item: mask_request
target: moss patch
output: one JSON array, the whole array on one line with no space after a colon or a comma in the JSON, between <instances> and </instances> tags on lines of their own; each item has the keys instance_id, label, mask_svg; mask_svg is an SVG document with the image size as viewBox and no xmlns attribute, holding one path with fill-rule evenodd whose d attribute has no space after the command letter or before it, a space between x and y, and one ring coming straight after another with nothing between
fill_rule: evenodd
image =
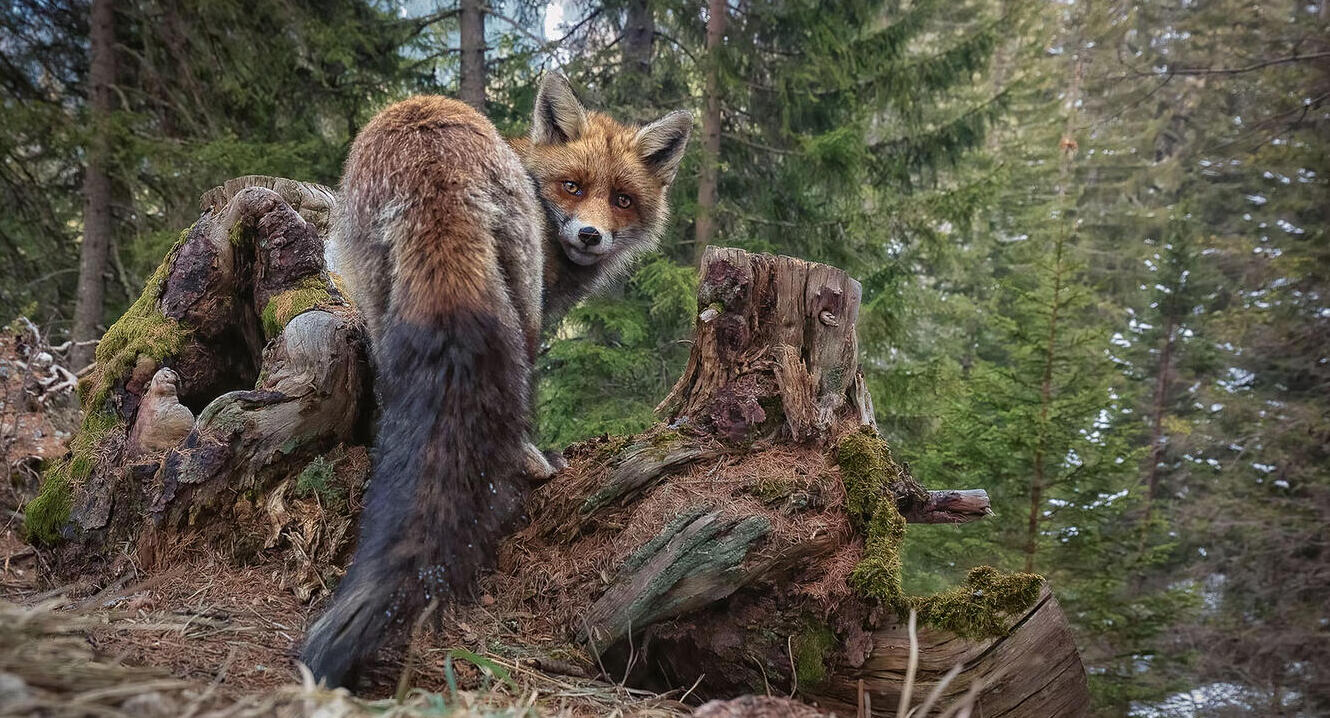
<instances>
[{"instance_id":1,"label":"moss patch","mask_svg":"<svg viewBox=\"0 0 1330 718\"><path fill-rule=\"evenodd\" d=\"M71 439L69 454L53 464L43 472L40 493L25 506L27 540L51 544L58 542L61 537L61 529L68 523L72 502L73 489L87 480L96 466L98 445L120 422L116 416L108 412L93 412L86 416L81 427Z\"/></svg>"},{"instance_id":2,"label":"moss patch","mask_svg":"<svg viewBox=\"0 0 1330 718\"><path fill-rule=\"evenodd\" d=\"M837 459L846 493L846 509L857 530L868 532L870 523L874 521L875 512L882 498L894 495L895 487L909 480L903 468L894 460L886 443L870 427L863 427L859 431L848 434L839 443L837 449Z\"/></svg>"},{"instance_id":3,"label":"moss patch","mask_svg":"<svg viewBox=\"0 0 1330 718\"><path fill-rule=\"evenodd\" d=\"M273 296L265 306L261 313L262 323L266 338L271 339L281 332L294 317L310 309L331 304L333 300L326 284L320 276L311 276L301 281L296 287Z\"/></svg>"},{"instance_id":4,"label":"moss patch","mask_svg":"<svg viewBox=\"0 0 1330 718\"><path fill-rule=\"evenodd\" d=\"M967 638L978 638L1005 635L1007 628L1003 617L1019 614L1033 606L1039 597L1043 580L1041 576L1025 573L1004 573L990 566L979 566L970 570L963 584L946 592L927 597L912 597L912 603L922 621Z\"/></svg>"},{"instance_id":5,"label":"moss patch","mask_svg":"<svg viewBox=\"0 0 1330 718\"><path fill-rule=\"evenodd\" d=\"M828 666L830 653L835 649L838 643L835 633L826 625L809 622L802 631L792 638L792 648L797 685L800 689L813 688L821 684L829 675Z\"/></svg>"},{"instance_id":6,"label":"moss patch","mask_svg":"<svg viewBox=\"0 0 1330 718\"><path fill-rule=\"evenodd\" d=\"M161 263L147 281L141 295L101 338L95 351L96 367L79 385L85 418L80 428L70 440L68 455L44 470L40 493L25 506L26 530L29 539L52 544L61 538L61 529L68 523L74 489L88 479L96 465L98 446L112 430L124 422L108 402L113 388L133 372L141 357L147 357L157 365L181 351L188 336L187 328L162 313L159 304L165 282L179 249L193 230L192 226L182 231Z\"/></svg>"},{"instance_id":7,"label":"moss patch","mask_svg":"<svg viewBox=\"0 0 1330 718\"><path fill-rule=\"evenodd\" d=\"M1037 601L1043 580L1041 576L1024 573L1006 574L986 565L972 569L963 584L946 592L929 596L908 596L903 589L901 552L908 524L896 507L894 498L902 491L923 491L892 458L887 444L869 428L844 437L836 449L846 493L846 507L856 528L866 534L865 554L848 579L852 587L862 595L877 599L904 617L914 609L922 622L967 638L997 637L1006 633L1006 618L1029 609Z\"/></svg>"},{"instance_id":8,"label":"moss patch","mask_svg":"<svg viewBox=\"0 0 1330 718\"><path fill-rule=\"evenodd\" d=\"M341 511L346 505L347 491L336 483L335 462L329 460L322 455L312 460L298 475L295 487L297 496L317 496L321 504L334 511Z\"/></svg>"},{"instance_id":9,"label":"moss patch","mask_svg":"<svg viewBox=\"0 0 1330 718\"><path fill-rule=\"evenodd\" d=\"M228 232L228 239L231 245L237 248L244 248L252 243L251 238L252 234L242 221L237 221L231 227Z\"/></svg>"},{"instance_id":10,"label":"moss patch","mask_svg":"<svg viewBox=\"0 0 1330 718\"><path fill-rule=\"evenodd\" d=\"M160 364L165 358L180 353L188 334L187 329L174 319L165 317L158 306L165 280L177 253L189 235L192 227L183 231L162 262L148 280L139 298L107 331L101 339L95 351L96 369L79 385L85 412L103 411L113 386L133 370L140 356L147 356Z\"/></svg>"},{"instance_id":11,"label":"moss patch","mask_svg":"<svg viewBox=\"0 0 1330 718\"><path fill-rule=\"evenodd\" d=\"M867 536L863 558L855 567L850 577L851 586L863 595L878 599L900 612L909 613L908 599L903 592L901 551L906 533L906 522L891 500L880 500L867 527Z\"/></svg>"}]
</instances>

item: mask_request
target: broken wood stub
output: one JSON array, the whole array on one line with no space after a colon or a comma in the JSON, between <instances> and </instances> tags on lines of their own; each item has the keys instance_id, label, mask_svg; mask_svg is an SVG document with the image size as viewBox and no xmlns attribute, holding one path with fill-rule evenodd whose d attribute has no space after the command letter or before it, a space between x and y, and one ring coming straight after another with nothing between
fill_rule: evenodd
<instances>
[{"instance_id":1,"label":"broken wood stub","mask_svg":"<svg viewBox=\"0 0 1330 718\"><path fill-rule=\"evenodd\" d=\"M844 415L871 425L871 408L858 366L856 328L861 296L861 285L841 269L795 258L751 253L738 249L709 247L702 257L694 344L685 371L664 401L656 409L676 425L686 425L734 443L750 443L755 440L822 441L830 437L833 425Z\"/></svg>"}]
</instances>

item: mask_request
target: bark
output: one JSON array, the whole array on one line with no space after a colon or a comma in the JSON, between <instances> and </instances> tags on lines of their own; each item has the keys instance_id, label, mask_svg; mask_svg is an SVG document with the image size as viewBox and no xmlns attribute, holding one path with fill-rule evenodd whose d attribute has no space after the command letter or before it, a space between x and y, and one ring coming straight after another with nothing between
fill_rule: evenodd
<instances>
[{"instance_id":1,"label":"bark","mask_svg":"<svg viewBox=\"0 0 1330 718\"><path fill-rule=\"evenodd\" d=\"M867 397L858 363L856 326L861 294L861 285L839 269L792 258L750 254L739 249L707 248L702 263L696 336L687 366L671 392L656 408L676 424L692 424L732 442L771 439L800 441L829 439L833 422L849 407L861 422L872 415L858 410Z\"/></svg>"},{"instance_id":2,"label":"bark","mask_svg":"<svg viewBox=\"0 0 1330 718\"><path fill-rule=\"evenodd\" d=\"M643 78L650 77L655 29L654 14L650 0L628 0L623 40L623 53L622 57L625 71Z\"/></svg>"},{"instance_id":3,"label":"bark","mask_svg":"<svg viewBox=\"0 0 1330 718\"><path fill-rule=\"evenodd\" d=\"M727 23L727 5L724 0L710 0L706 36L706 69L704 93L704 109L702 119L703 153L701 158L694 243L697 256L701 254L712 240L716 230L716 208L718 200L718 176L721 134L721 106L719 72L719 52L722 44Z\"/></svg>"},{"instance_id":4,"label":"bark","mask_svg":"<svg viewBox=\"0 0 1330 718\"><path fill-rule=\"evenodd\" d=\"M459 95L460 99L475 108L483 114L485 110L485 99L487 74L485 64L485 0L461 0L459 20L460 28L460 82Z\"/></svg>"},{"instance_id":5,"label":"bark","mask_svg":"<svg viewBox=\"0 0 1330 718\"><path fill-rule=\"evenodd\" d=\"M1173 346L1174 348L1175 318L1171 313L1166 319L1164 328L1163 344L1157 369L1156 383L1152 405L1149 463L1147 470L1146 517L1148 523L1151 510L1151 503L1157 492L1159 465L1162 460L1164 448L1163 437L1163 421L1171 380Z\"/></svg>"},{"instance_id":6,"label":"bark","mask_svg":"<svg viewBox=\"0 0 1330 718\"><path fill-rule=\"evenodd\" d=\"M1035 605L1013 621L1015 628L1003 638L980 641L959 641L951 634L922 625L917 632L919 661L912 693L914 706L940 684L944 685L938 705L949 705L964 700L969 690L979 687L974 715L998 718L1088 715L1089 703L1085 688L1083 668L1068 624L1050 591L1046 587ZM861 692L871 695L875 715L894 715L902 691L900 677L907 672L910 640L908 628L903 621L882 628L873 634L874 652L862 665L834 673L826 686L815 689L817 704L843 715L853 715ZM944 682L947 672L958 666L962 668L953 680Z\"/></svg>"},{"instance_id":7,"label":"bark","mask_svg":"<svg viewBox=\"0 0 1330 718\"><path fill-rule=\"evenodd\" d=\"M88 101L91 113L91 134L83 183L84 202L83 239L80 251L78 290L72 334L71 363L78 370L92 361L93 346L83 343L100 337L99 325L102 319L108 251L112 232L111 205L111 183L108 167L109 142L108 138L112 87L115 81L114 30L114 10L112 0L93 0L91 7L90 32L90 58Z\"/></svg>"},{"instance_id":8,"label":"bark","mask_svg":"<svg viewBox=\"0 0 1330 718\"><path fill-rule=\"evenodd\" d=\"M862 677L874 715L895 715L908 637L889 611L849 587L846 574L866 549L847 515L842 475L829 448L843 435L870 427L871 405L858 366L856 324L861 287L841 270L796 259L711 247L703 257L693 349L686 370L660 408L666 423L629 440L601 440L570 449L568 468L532 495L529 526L503 545L499 570L484 586L485 595L501 598L483 612L543 617L522 629L536 635L565 635L593 656L587 666L638 687L687 689L701 698L725 698L747 692L790 692L837 711L849 710ZM956 699L982 680L974 695L983 715L1050 715L1083 712L1088 701L1085 679L1066 620L1047 591L1032 607L1005 618L1009 633L992 639L966 640L932 628L919 634L925 659L915 692L916 704L958 661L965 665L942 695ZM887 497L910 523L963 523L991 514L983 490L916 491L908 478ZM725 709L782 710L783 706L739 704ZM531 566L541 566L555 578L531 577ZM479 611L462 617L470 626L485 620ZM825 638L821 648L809 649L810 636Z\"/></svg>"}]
</instances>

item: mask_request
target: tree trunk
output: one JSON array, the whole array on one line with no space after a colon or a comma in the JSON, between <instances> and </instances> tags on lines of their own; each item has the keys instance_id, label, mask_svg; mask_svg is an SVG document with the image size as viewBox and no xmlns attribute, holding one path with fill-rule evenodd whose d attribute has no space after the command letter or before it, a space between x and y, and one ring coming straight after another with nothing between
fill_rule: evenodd
<instances>
[{"instance_id":1,"label":"tree trunk","mask_svg":"<svg viewBox=\"0 0 1330 718\"><path fill-rule=\"evenodd\" d=\"M485 54L485 0L460 0L460 84L459 93L460 99L475 108L483 114L485 110L486 79Z\"/></svg>"},{"instance_id":2,"label":"tree trunk","mask_svg":"<svg viewBox=\"0 0 1330 718\"><path fill-rule=\"evenodd\" d=\"M91 137L87 150L87 162L83 183L84 202L83 239L80 251L78 290L72 334L71 365L77 370L90 363L93 352L91 342L100 336L99 325L102 320L108 252L112 231L111 208L111 182L108 171L111 94L115 79L114 32L114 12L112 0L93 0L91 7L90 30L90 64L88 97L91 119Z\"/></svg>"},{"instance_id":3,"label":"tree trunk","mask_svg":"<svg viewBox=\"0 0 1330 718\"><path fill-rule=\"evenodd\" d=\"M623 41L623 52L622 59L626 72L643 78L651 76L651 69L653 42L655 31L654 15L650 0L628 0Z\"/></svg>"},{"instance_id":4,"label":"tree trunk","mask_svg":"<svg viewBox=\"0 0 1330 718\"><path fill-rule=\"evenodd\" d=\"M704 108L702 120L703 152L700 162L700 170L694 243L695 256L700 256L714 236L716 229L715 213L718 199L718 177L721 131L721 106L719 72L720 62L719 55L727 22L727 6L725 0L709 0L706 39L706 69L704 95Z\"/></svg>"},{"instance_id":5,"label":"tree trunk","mask_svg":"<svg viewBox=\"0 0 1330 718\"><path fill-rule=\"evenodd\" d=\"M1064 122L1057 193L1060 224L1054 247L1054 283L1049 315L1044 361L1040 386L1040 410L1030 487L1030 506L1027 525L1025 551L1025 571L1031 572L1035 570L1044 491L1047 487L1047 465L1046 428L1051 408L1053 388L1053 370L1057 348L1065 266L1065 245L1073 233L1076 220L1075 199L1068 200L1068 186L1074 179L1071 165L1079 147L1073 136L1081 100L1081 89L1087 49L1083 44L1080 24L1072 28L1070 46L1074 48L1069 89L1065 103L1067 113ZM1073 15L1070 22L1077 22Z\"/></svg>"}]
</instances>

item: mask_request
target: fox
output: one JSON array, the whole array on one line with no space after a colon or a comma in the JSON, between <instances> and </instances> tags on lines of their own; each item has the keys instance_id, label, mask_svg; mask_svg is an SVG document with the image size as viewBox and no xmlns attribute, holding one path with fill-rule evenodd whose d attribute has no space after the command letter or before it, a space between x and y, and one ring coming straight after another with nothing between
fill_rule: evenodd
<instances>
[{"instance_id":1,"label":"fox","mask_svg":"<svg viewBox=\"0 0 1330 718\"><path fill-rule=\"evenodd\" d=\"M626 276L636 260L657 246L669 214L668 197L691 133L692 114L679 109L643 126L623 124L602 113L587 111L564 76L548 72L538 87L529 135L505 140L486 117L463 102L440 96L416 96L385 108L356 135L346 160L331 232L338 270L368 329L380 413L354 557L326 612L310 627L299 658L318 682L339 687L398 630L433 602L464 599L480 573L491 567L500 537L520 520L527 486L555 471L531 440L535 361L544 328L553 325L580 300Z\"/></svg>"}]
</instances>

